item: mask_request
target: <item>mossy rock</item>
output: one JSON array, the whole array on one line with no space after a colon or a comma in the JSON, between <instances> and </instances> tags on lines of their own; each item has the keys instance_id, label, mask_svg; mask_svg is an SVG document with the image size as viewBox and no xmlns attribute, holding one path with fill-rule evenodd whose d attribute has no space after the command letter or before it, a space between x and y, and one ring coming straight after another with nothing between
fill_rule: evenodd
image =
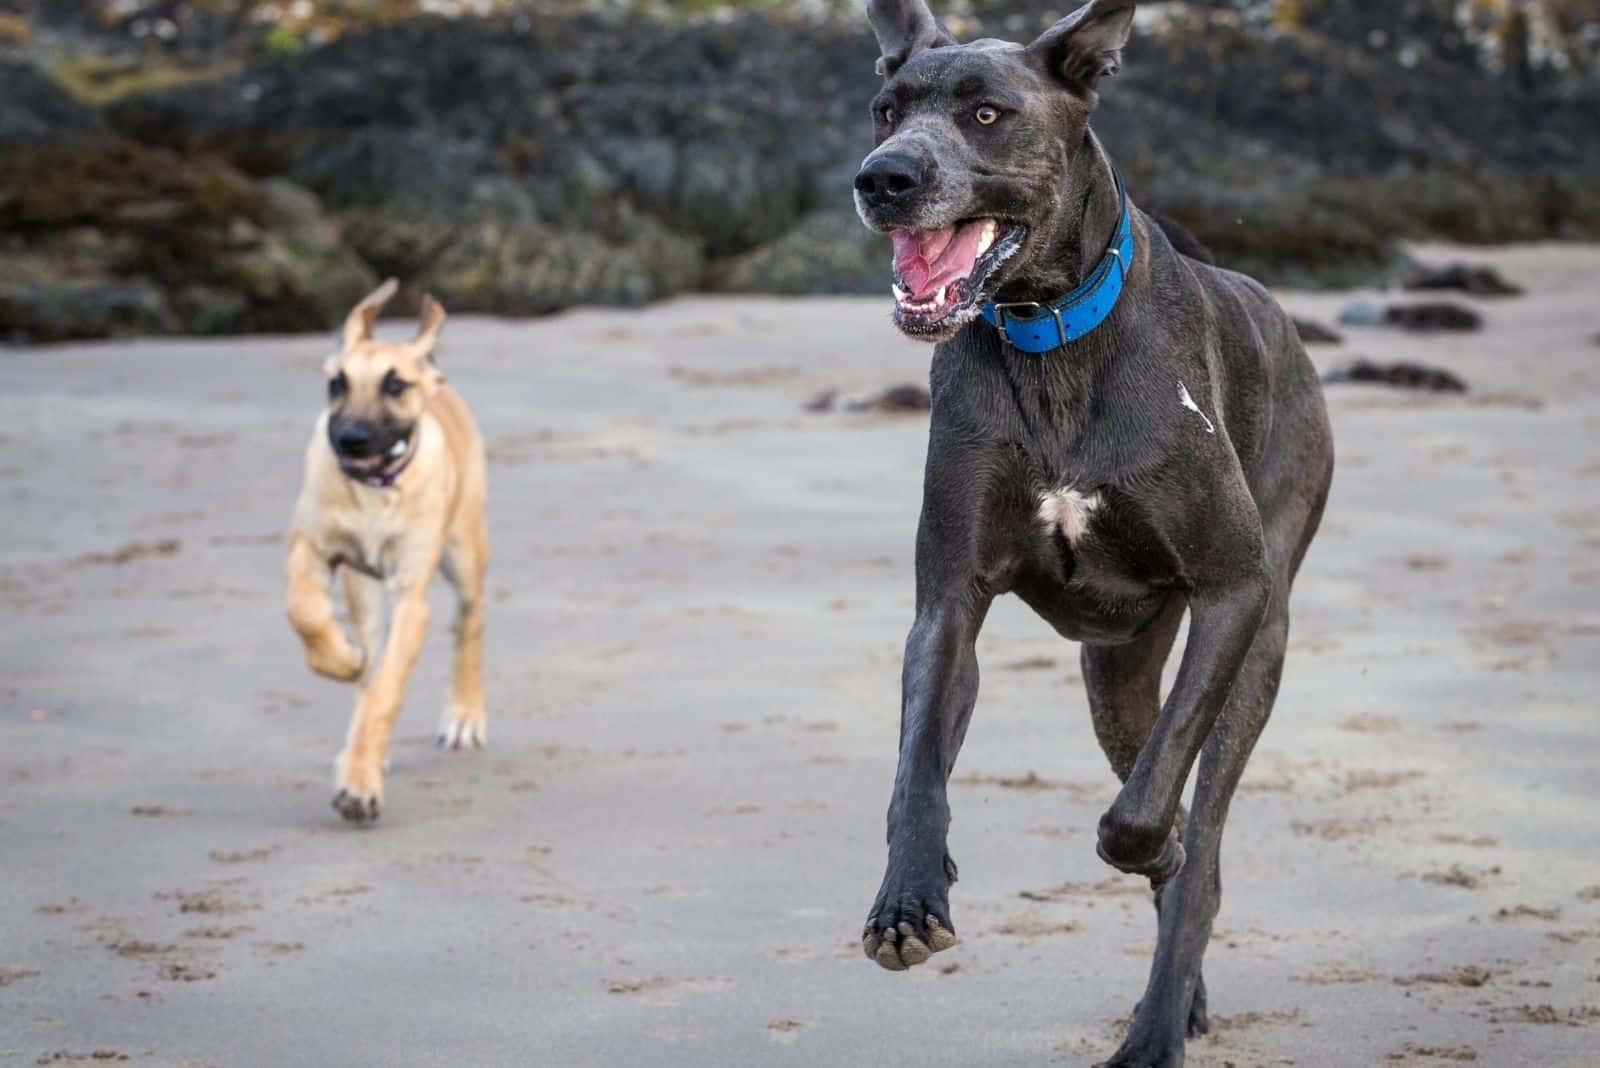
<instances>
[{"instance_id":1,"label":"mossy rock","mask_svg":"<svg viewBox=\"0 0 1600 1068\"><path fill-rule=\"evenodd\" d=\"M238 217L257 223L265 217L267 198L247 178L218 161L144 147L131 142L108 140L92 145L43 147L0 154L0 227L23 233L79 225L137 229L142 226L205 228L224 225Z\"/></svg>"},{"instance_id":2,"label":"mossy rock","mask_svg":"<svg viewBox=\"0 0 1600 1068\"><path fill-rule=\"evenodd\" d=\"M886 239L867 230L855 215L842 212L819 212L806 216L788 233L743 255L714 262L708 271L708 288L719 291L795 295L815 293L887 293L891 279L892 252Z\"/></svg>"},{"instance_id":3,"label":"mossy rock","mask_svg":"<svg viewBox=\"0 0 1600 1068\"><path fill-rule=\"evenodd\" d=\"M169 59L162 54L114 55L92 53L63 60L48 68L50 77L77 100L95 106L111 103L124 97L176 88L190 88L226 77L239 71L239 64L229 60L206 63L191 63Z\"/></svg>"},{"instance_id":4,"label":"mossy rock","mask_svg":"<svg viewBox=\"0 0 1600 1068\"><path fill-rule=\"evenodd\" d=\"M612 244L588 234L564 232L540 225L523 225L507 229L487 220L467 228L433 263L420 283L453 310L513 315L543 314L577 304L638 305L699 288L704 260L698 244L655 225L645 228L628 243Z\"/></svg>"},{"instance_id":5,"label":"mossy rock","mask_svg":"<svg viewBox=\"0 0 1600 1068\"><path fill-rule=\"evenodd\" d=\"M103 336L131 331L197 333L318 330L333 327L377 279L343 243L311 194L282 181L256 183L222 162L203 155L184 155L125 142L108 141L87 146L19 150L0 155L0 227L22 251L0 275L7 288L0 310L0 335L37 340Z\"/></svg>"},{"instance_id":6,"label":"mossy rock","mask_svg":"<svg viewBox=\"0 0 1600 1068\"><path fill-rule=\"evenodd\" d=\"M171 332L177 324L162 290L145 279L51 277L47 274L35 281L0 281L0 339L15 342L52 342L76 339Z\"/></svg>"}]
</instances>

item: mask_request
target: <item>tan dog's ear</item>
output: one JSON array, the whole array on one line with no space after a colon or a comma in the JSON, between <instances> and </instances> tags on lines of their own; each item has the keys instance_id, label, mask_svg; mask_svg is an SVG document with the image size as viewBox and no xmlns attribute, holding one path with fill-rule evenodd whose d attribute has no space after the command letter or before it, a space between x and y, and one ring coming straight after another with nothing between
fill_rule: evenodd
<instances>
[{"instance_id":1,"label":"tan dog's ear","mask_svg":"<svg viewBox=\"0 0 1600 1068\"><path fill-rule=\"evenodd\" d=\"M344 344L347 350L360 342L371 339L374 324L382 308L397 292L400 283L394 278L389 278L357 304L348 315L344 328Z\"/></svg>"},{"instance_id":2,"label":"tan dog's ear","mask_svg":"<svg viewBox=\"0 0 1600 1068\"><path fill-rule=\"evenodd\" d=\"M429 294L423 294L421 301L421 318L419 332L408 345L418 358L432 362L434 349L447 317L443 306Z\"/></svg>"}]
</instances>

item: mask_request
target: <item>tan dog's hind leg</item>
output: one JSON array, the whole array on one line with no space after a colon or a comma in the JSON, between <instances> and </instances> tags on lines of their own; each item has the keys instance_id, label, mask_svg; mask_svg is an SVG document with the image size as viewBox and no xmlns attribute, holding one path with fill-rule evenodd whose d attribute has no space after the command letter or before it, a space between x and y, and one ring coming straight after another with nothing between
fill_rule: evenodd
<instances>
[{"instance_id":1,"label":"tan dog's hind leg","mask_svg":"<svg viewBox=\"0 0 1600 1068\"><path fill-rule=\"evenodd\" d=\"M365 662L358 683L364 691L382 651L384 616L384 589L382 581L346 567L342 576L349 612L349 617L365 655Z\"/></svg>"},{"instance_id":2,"label":"tan dog's hind leg","mask_svg":"<svg viewBox=\"0 0 1600 1068\"><path fill-rule=\"evenodd\" d=\"M425 637L429 614L425 585L419 583L402 589L397 595L384 655L370 675L360 694L344 748L336 760L336 783L338 790L332 805L347 819L358 822L377 819L382 801L382 768L408 683Z\"/></svg>"},{"instance_id":3,"label":"tan dog's hind leg","mask_svg":"<svg viewBox=\"0 0 1600 1068\"><path fill-rule=\"evenodd\" d=\"M458 532L447 549L443 563L446 576L454 587L458 597L458 610L454 630L455 645L451 693L438 736L439 746L452 749L477 748L486 744L486 708L482 685L482 648L484 632L483 591L488 552L481 516L471 523L472 529Z\"/></svg>"},{"instance_id":4,"label":"tan dog's hind leg","mask_svg":"<svg viewBox=\"0 0 1600 1068\"><path fill-rule=\"evenodd\" d=\"M354 681L362 672L364 659L335 619L329 594L333 569L304 536L292 536L286 571L287 584L286 603L288 618L303 643L308 664L313 671L339 681Z\"/></svg>"}]
</instances>

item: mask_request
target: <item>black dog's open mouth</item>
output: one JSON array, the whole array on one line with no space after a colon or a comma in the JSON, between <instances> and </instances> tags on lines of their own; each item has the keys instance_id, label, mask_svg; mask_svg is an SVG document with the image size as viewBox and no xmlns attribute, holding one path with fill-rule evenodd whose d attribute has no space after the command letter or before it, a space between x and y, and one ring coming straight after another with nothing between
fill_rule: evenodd
<instances>
[{"instance_id":1,"label":"black dog's open mouth","mask_svg":"<svg viewBox=\"0 0 1600 1068\"><path fill-rule=\"evenodd\" d=\"M976 317L989 294L988 285L1000 267L1019 250L1027 232L1023 225L992 218L977 218L935 230L894 230L891 235L895 254L895 321L901 330L912 335L944 335Z\"/></svg>"}]
</instances>

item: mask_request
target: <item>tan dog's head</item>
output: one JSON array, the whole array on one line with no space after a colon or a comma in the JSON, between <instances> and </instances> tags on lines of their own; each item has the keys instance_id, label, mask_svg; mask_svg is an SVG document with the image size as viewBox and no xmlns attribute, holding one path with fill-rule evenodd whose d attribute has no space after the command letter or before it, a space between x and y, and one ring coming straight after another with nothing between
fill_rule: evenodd
<instances>
[{"instance_id":1,"label":"tan dog's head","mask_svg":"<svg viewBox=\"0 0 1600 1068\"><path fill-rule=\"evenodd\" d=\"M381 309L399 288L392 277L354 307L344 325L343 350L324 364L328 379L328 438L343 471L354 478L385 486L408 461L414 446L414 427L431 397L445 381L431 358L446 317L443 307L430 296L423 296L420 332L410 341L394 344L374 338L371 331Z\"/></svg>"}]
</instances>

